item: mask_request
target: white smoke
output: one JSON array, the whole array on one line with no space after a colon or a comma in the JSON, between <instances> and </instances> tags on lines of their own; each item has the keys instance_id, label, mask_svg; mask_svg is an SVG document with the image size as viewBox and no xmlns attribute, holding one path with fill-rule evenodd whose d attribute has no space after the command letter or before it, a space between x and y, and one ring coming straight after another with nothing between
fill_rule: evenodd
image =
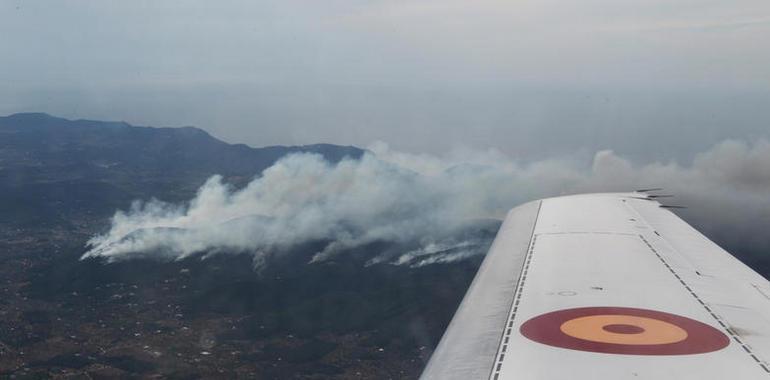
<instances>
[{"instance_id":1,"label":"white smoke","mask_svg":"<svg viewBox=\"0 0 770 380\"><path fill-rule=\"evenodd\" d=\"M527 200L563 194L592 191L624 191L646 187L663 187L678 196L673 202L684 202L689 208L684 216L708 232L751 243L754 247L770 248L770 237L763 231L770 226L770 143L762 139L752 143L728 140L697 156L687 166L672 162L635 165L610 151L597 152L591 163L559 158L522 165L498 152L455 151L443 157L395 152L382 143L374 144L363 158L331 164L318 155L304 154L286 156L242 189L235 189L216 176L208 180L188 204L176 205L155 201L135 202L128 211L118 211L113 218L110 232L91 238L85 257L103 257L110 261L141 256L177 259L200 253L247 252L254 254L257 263L262 263L272 254L308 242L324 242L325 246L312 257L312 262L325 261L352 249L378 242L410 243L414 248L398 254L375 257L367 262L418 266L457 260L484 253L488 241L456 238L455 232L481 219L502 217L507 210Z\"/></svg>"},{"instance_id":2,"label":"white smoke","mask_svg":"<svg viewBox=\"0 0 770 380\"><path fill-rule=\"evenodd\" d=\"M400 265L408 265L412 267L419 267L436 263L446 263L460 260L483 253L488 243L482 240L467 240L457 243L430 243L425 246L405 253L399 256L391 264ZM378 257L368 263L371 264L379 263Z\"/></svg>"}]
</instances>

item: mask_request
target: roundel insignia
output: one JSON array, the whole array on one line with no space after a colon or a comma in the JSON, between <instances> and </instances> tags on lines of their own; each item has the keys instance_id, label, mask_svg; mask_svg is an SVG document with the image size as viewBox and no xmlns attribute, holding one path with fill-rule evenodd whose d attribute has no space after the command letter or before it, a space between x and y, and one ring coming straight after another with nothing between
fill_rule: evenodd
<instances>
[{"instance_id":1,"label":"roundel insignia","mask_svg":"<svg viewBox=\"0 0 770 380\"><path fill-rule=\"evenodd\" d=\"M677 315L653 310L619 307L586 307L555 311L537 316L525 322L520 329L521 334L533 341L556 347L584 351L615 354L640 355L681 355L705 353L720 350L729 344L729 339L725 334L713 327L693 319Z\"/></svg>"}]
</instances>

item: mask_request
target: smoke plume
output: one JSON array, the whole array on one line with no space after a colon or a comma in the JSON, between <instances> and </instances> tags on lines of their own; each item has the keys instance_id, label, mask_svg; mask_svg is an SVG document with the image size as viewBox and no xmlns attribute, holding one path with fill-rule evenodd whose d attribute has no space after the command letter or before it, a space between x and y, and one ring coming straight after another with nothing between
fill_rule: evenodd
<instances>
[{"instance_id":1,"label":"smoke plume","mask_svg":"<svg viewBox=\"0 0 770 380\"><path fill-rule=\"evenodd\" d=\"M678 196L669 202L688 206L683 216L709 235L729 244L735 243L756 250L770 250L770 237L765 232L770 225L770 143L762 140L751 143L728 139L697 155L690 163L664 162L635 164L609 150L597 152L589 162L564 158L521 164L498 152L453 151L445 157L410 154L391 150L383 143L374 144L363 158L331 164L318 155L307 154L291 155L280 160L243 188L234 188L218 176L211 177L199 190L195 198L185 204L170 204L155 200L134 202L129 210L116 212L108 233L92 237L83 258L100 257L110 261L139 257L152 257L170 260L201 254L208 255L228 252L251 253L259 266L271 256L308 242L322 242L323 247L312 256L311 262L323 262L353 249L380 242L389 242L412 248L380 255L367 260L369 265L384 263L415 266L454 261L485 253L490 239L464 235L460 231L483 220L502 218L507 210L525 201L549 196L592 191L624 191L647 187L661 187Z\"/></svg>"}]
</instances>

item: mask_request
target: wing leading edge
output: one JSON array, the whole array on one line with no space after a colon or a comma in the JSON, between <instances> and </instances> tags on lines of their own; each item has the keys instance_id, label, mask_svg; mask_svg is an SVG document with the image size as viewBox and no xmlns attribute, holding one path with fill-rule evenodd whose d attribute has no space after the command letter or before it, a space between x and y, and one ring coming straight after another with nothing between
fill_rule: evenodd
<instances>
[{"instance_id":1,"label":"wing leading edge","mask_svg":"<svg viewBox=\"0 0 770 380\"><path fill-rule=\"evenodd\" d=\"M770 378L770 283L655 201L639 192L567 196L530 202L510 211L474 280L423 373L421 379L645 379L681 379Z\"/></svg>"}]
</instances>

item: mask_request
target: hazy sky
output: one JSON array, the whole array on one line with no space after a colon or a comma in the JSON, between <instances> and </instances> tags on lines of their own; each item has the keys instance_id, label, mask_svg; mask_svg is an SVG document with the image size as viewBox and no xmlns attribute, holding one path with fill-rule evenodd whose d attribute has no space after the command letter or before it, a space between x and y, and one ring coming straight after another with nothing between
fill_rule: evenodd
<instances>
[{"instance_id":1,"label":"hazy sky","mask_svg":"<svg viewBox=\"0 0 770 380\"><path fill-rule=\"evenodd\" d=\"M628 0L408 0L117 1L65 1L0 0L0 115L24 111L43 111L70 118L124 120L134 124L165 126L196 125L227 141L261 145L327 142L365 146L380 139L403 151L438 153L459 145L475 149L496 148L516 158L535 158L608 148L632 158L683 158L729 136L747 139L770 135L770 2L764 0L700 1Z\"/></svg>"}]
</instances>

